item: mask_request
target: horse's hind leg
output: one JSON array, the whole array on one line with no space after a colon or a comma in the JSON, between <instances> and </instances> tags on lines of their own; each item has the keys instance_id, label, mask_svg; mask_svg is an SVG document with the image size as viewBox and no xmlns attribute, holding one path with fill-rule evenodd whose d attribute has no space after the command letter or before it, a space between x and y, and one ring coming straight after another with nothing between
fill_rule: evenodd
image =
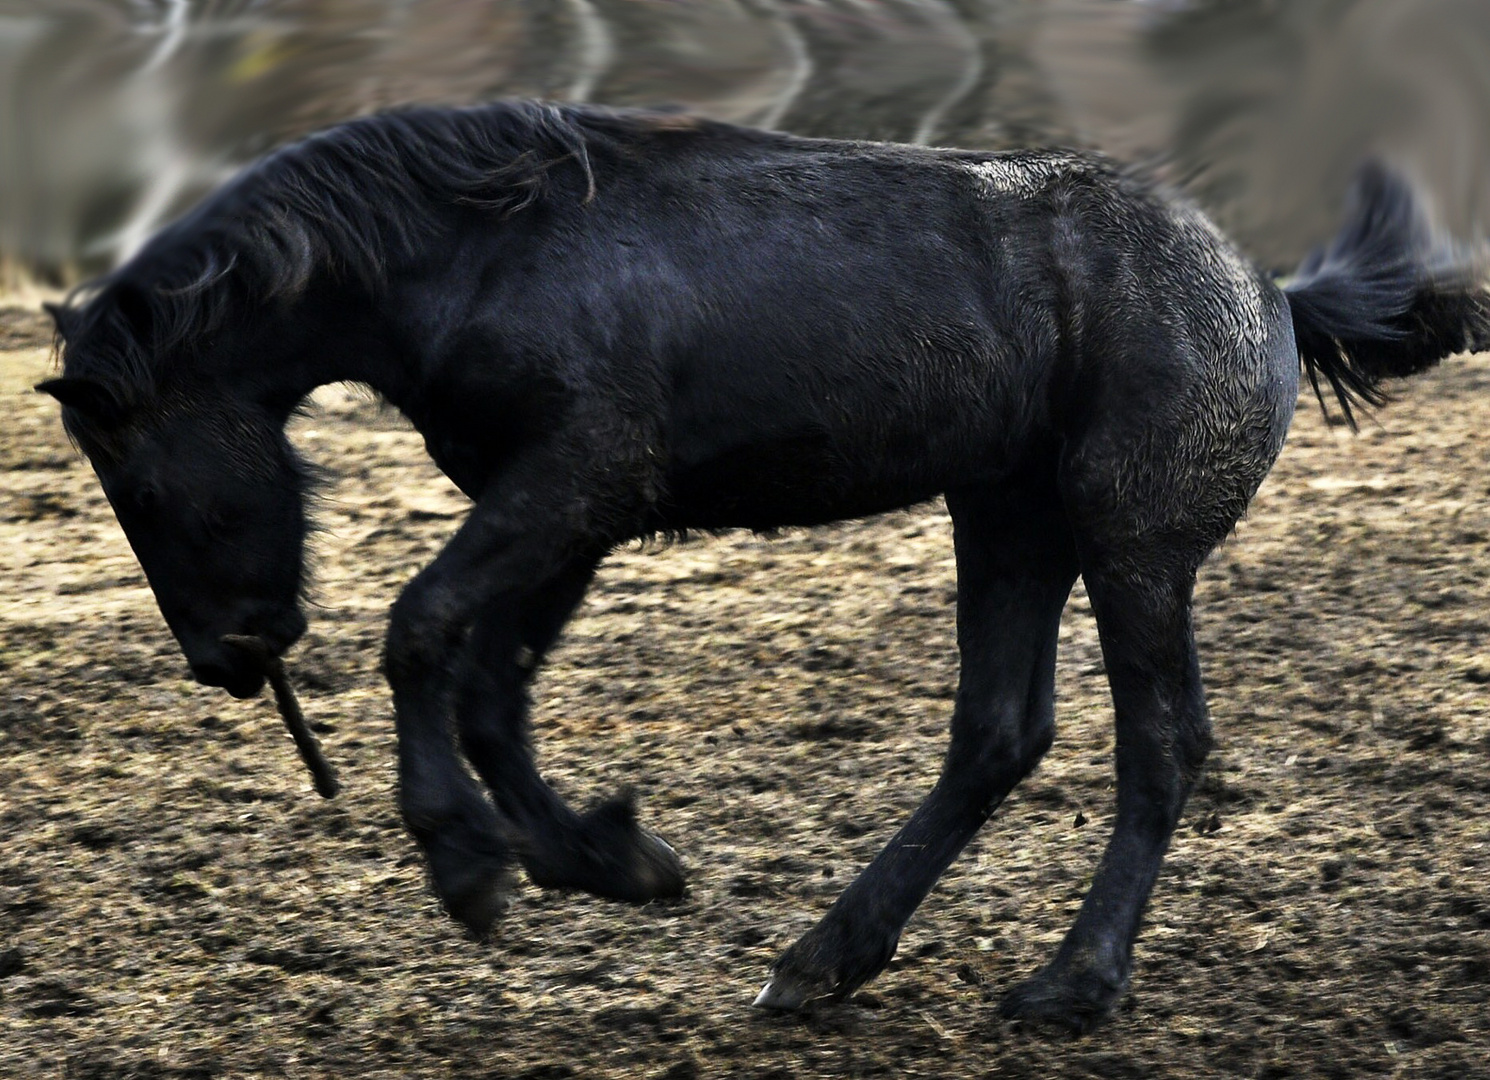
<instances>
[{"instance_id":1,"label":"horse's hind leg","mask_svg":"<svg viewBox=\"0 0 1490 1080\"><path fill-rule=\"evenodd\" d=\"M1075 550L1050 476L1017 489L948 493L947 502L954 524L958 574L958 639L962 667L948 751L937 783L906 824L833 905L823 920L779 958L757 1005L795 1009L812 998L846 995L878 973L891 959L903 926L938 878L1013 787L1035 766L1053 739L1053 678L1060 615L1077 572Z\"/></svg>"},{"instance_id":2,"label":"horse's hind leg","mask_svg":"<svg viewBox=\"0 0 1490 1080\"><path fill-rule=\"evenodd\" d=\"M1167 416L1130 409L1111 409L1083 442L1068 446L1062 472L1062 495L1076 539L1082 574L1097 622L1114 706L1116 737L1117 808L1114 830L1078 916L1052 961L1033 977L1011 989L1001 1008L1006 1017L1054 1022L1084 1032L1110 1012L1127 985L1134 943L1145 907L1187 797L1201 770L1210 745L1210 728L1191 620L1192 593L1199 565L1235 524L1278 452L1292 407L1293 384L1279 378L1248 388L1245 383L1205 385ZM1228 402L1219 396L1239 388L1251 396Z\"/></svg>"},{"instance_id":3,"label":"horse's hind leg","mask_svg":"<svg viewBox=\"0 0 1490 1080\"><path fill-rule=\"evenodd\" d=\"M1053 1022L1077 1031L1089 1030L1109 1012L1127 986L1134 942L1145 906L1188 794L1198 776L1210 744L1210 732L1190 618L1190 600L1195 574L1187 565L1154 575L1082 571L1096 617L1115 707L1116 733L1117 810L1114 831L1077 919L1050 964L1008 993L1001 1008L1005 1017Z\"/></svg>"},{"instance_id":4,"label":"horse's hind leg","mask_svg":"<svg viewBox=\"0 0 1490 1080\"><path fill-rule=\"evenodd\" d=\"M512 828L515 852L532 880L540 886L576 888L612 899L637 902L680 895L685 884L677 857L667 844L636 825L629 798L614 799L581 816L568 807L538 774L530 748L526 685L583 595L596 567L593 561L575 563L538 588L494 600L473 625L457 680L456 715L463 748Z\"/></svg>"}]
</instances>

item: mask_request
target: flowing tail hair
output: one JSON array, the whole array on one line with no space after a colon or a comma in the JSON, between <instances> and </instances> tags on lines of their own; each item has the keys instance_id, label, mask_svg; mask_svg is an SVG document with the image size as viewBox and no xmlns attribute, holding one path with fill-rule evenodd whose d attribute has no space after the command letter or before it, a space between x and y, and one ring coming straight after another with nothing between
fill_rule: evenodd
<instances>
[{"instance_id":1,"label":"flowing tail hair","mask_svg":"<svg viewBox=\"0 0 1490 1080\"><path fill-rule=\"evenodd\" d=\"M1352 430L1356 427L1354 408L1364 404L1378 407L1389 399L1381 381L1423 372L1451 354L1490 348L1490 297L1483 258L1470 255L1436 234L1415 191L1406 179L1376 161L1359 170L1343 225L1335 239L1308 255L1284 290L1290 305L1297 344L1306 375L1328 417L1320 376L1328 382Z\"/></svg>"}]
</instances>

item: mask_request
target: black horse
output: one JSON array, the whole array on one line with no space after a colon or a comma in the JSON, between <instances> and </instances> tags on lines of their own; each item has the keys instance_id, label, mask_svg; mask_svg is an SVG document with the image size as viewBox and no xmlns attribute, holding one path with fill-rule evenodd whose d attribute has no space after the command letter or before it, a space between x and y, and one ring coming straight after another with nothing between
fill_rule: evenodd
<instances>
[{"instance_id":1,"label":"black horse","mask_svg":"<svg viewBox=\"0 0 1490 1080\"><path fill-rule=\"evenodd\" d=\"M681 893L680 862L619 800L581 816L544 784L528 750L526 686L610 549L640 535L825 523L944 496L955 527L961 676L942 775L911 818L811 931L779 958L757 1003L781 1009L853 991L887 965L905 922L952 859L1051 744L1057 621L1078 573L1090 592L1116 708L1117 826L1078 918L1049 965L1008 994L1007 1015L1090 1027L1123 993L1143 908L1211 740L1190 616L1196 569L1239 518L1280 450L1297 398L1300 368L1330 383L1342 407L1383 400L1379 383L1490 339L1483 287L1424 226L1409 186L1380 168L1364 171L1344 231L1280 291L1192 208L1092 155L1047 150L996 154L796 138L665 114L511 102L473 110L413 110L355 121L270 155L152 241L134 259L55 310L65 374L44 384L94 468L197 679L243 698L261 690L265 666L301 636L305 475L283 433L286 420L313 387L343 379L370 385L418 426L436 463L475 503L467 522L394 604L385 655L398 721L402 810L449 913L479 935L501 911L516 863L536 882L637 902ZM490 797L466 776L450 728Z\"/></svg>"}]
</instances>

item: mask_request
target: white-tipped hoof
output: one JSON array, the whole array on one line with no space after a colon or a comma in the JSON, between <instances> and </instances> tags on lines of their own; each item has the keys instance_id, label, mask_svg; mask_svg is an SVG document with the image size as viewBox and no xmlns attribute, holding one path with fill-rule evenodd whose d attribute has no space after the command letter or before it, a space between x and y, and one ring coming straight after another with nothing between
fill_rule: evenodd
<instances>
[{"instance_id":1,"label":"white-tipped hoof","mask_svg":"<svg viewBox=\"0 0 1490 1080\"><path fill-rule=\"evenodd\" d=\"M783 1011L797 1011L807 1002L807 995L803 987L788 980L777 978L773 978L768 981L752 1003L753 1007Z\"/></svg>"},{"instance_id":2,"label":"white-tipped hoof","mask_svg":"<svg viewBox=\"0 0 1490 1080\"><path fill-rule=\"evenodd\" d=\"M665 858L676 864L681 865L681 860L675 848L655 833L643 830L645 837L658 847Z\"/></svg>"}]
</instances>

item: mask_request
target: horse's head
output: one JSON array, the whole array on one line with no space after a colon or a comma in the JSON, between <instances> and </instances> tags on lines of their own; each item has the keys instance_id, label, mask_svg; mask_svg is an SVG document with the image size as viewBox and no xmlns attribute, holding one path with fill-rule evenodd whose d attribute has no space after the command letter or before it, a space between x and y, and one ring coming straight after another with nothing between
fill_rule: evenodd
<instances>
[{"instance_id":1,"label":"horse's head","mask_svg":"<svg viewBox=\"0 0 1490 1080\"><path fill-rule=\"evenodd\" d=\"M199 683L224 687L237 698L253 696L263 687L263 658L223 641L225 635L259 637L272 655L280 655L303 633L306 624L299 607L306 522L303 507L306 476L283 432L284 415L253 399L204 380L176 378L146 388L90 374L68 374L38 386L63 403L64 424L90 461L155 594L161 610ZM87 335L64 346L64 372L89 370L72 360L87 349Z\"/></svg>"}]
</instances>

